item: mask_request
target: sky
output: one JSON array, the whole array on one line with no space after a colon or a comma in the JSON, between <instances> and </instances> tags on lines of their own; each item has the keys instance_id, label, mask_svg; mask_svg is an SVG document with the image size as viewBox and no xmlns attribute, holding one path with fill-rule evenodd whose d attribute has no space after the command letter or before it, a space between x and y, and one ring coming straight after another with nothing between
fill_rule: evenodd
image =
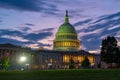
<instances>
[{"instance_id":1,"label":"sky","mask_svg":"<svg viewBox=\"0 0 120 80\"><path fill-rule=\"evenodd\" d=\"M116 24L115 22L120 22L120 17L118 20L120 9L120 0L0 0L0 42L1 44L6 43L10 43L23 46L27 46L33 48L43 47L46 49L52 49L53 41L55 37L55 33L56 33L59 27L64 21L65 11L68 10L69 12L70 22L75 28L78 33L78 38L80 39L81 43L81 49L83 49L89 51L99 51L100 49L101 40L111 33L116 37L118 41L118 45L120 45L120 24ZM110 22L111 18L108 17L112 15L115 15L111 17L114 18L114 26L111 27L112 24ZM101 28L96 27L102 24L104 23L107 24L107 26L103 25L102 26ZM110 27L108 27L108 21L109 21ZM117 21L116 19L115 21L116 17L117 15ZM103 34L103 30L105 34ZM91 49L91 45L93 46ZM107 31L104 30L109 30Z\"/></svg>"}]
</instances>

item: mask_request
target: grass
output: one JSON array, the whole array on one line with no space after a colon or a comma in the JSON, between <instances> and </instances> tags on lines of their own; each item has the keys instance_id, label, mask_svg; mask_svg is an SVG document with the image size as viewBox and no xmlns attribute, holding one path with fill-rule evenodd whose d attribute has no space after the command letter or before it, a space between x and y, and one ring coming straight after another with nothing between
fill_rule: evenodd
<instances>
[{"instance_id":1,"label":"grass","mask_svg":"<svg viewBox=\"0 0 120 80\"><path fill-rule=\"evenodd\" d=\"M93 69L82 69L78 70L47 70L39 71L41 70L35 71L0 71L0 80L120 80L120 69L112 69L114 70L106 69L108 70L96 69L97 70Z\"/></svg>"}]
</instances>

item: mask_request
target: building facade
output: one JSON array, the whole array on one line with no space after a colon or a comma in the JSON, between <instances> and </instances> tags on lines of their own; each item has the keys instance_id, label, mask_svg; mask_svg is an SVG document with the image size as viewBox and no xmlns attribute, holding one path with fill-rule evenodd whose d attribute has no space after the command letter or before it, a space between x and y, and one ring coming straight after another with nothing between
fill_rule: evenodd
<instances>
[{"instance_id":1,"label":"building facade","mask_svg":"<svg viewBox=\"0 0 120 80\"><path fill-rule=\"evenodd\" d=\"M69 67L70 59L73 59L74 63L74 68L81 68L81 63L85 58L86 57L88 58L90 62L90 66L92 67L96 67L100 60L99 57L99 55L91 54L83 50L77 51L53 51L55 50L48 51L42 50L44 51L38 51L38 60L39 58L38 63L39 64L38 67L40 69L68 69Z\"/></svg>"},{"instance_id":2,"label":"building facade","mask_svg":"<svg viewBox=\"0 0 120 80\"><path fill-rule=\"evenodd\" d=\"M32 57L34 52L30 49L28 48L24 48L20 46L17 46L12 44L6 43L8 44L0 44L0 69L2 69L2 61L5 59L9 60L8 61L9 68L8 69L14 70L12 69L18 70L16 69L21 69L21 67L26 68L26 66L27 66L31 67L29 65L33 63ZM21 56L22 57L25 56L27 58L25 62L20 61Z\"/></svg>"},{"instance_id":3,"label":"building facade","mask_svg":"<svg viewBox=\"0 0 120 80\"><path fill-rule=\"evenodd\" d=\"M77 33L75 29L69 22L69 18L68 11L66 11L65 19L63 24L61 25L60 26L55 36L55 38L53 42L53 50L49 51L43 51L45 50L38 51L39 59L39 68L42 69L50 69L48 68L56 69L63 68L61 69L65 68L69 68L70 60L71 58L74 62L74 68L79 68L81 67L81 63L85 58L86 56L89 59L91 66L96 66L99 62L100 60L99 55L91 54L85 51L80 49L80 39L79 41Z\"/></svg>"},{"instance_id":4,"label":"building facade","mask_svg":"<svg viewBox=\"0 0 120 80\"><path fill-rule=\"evenodd\" d=\"M99 55L91 54L86 51L80 49L80 39L79 41L77 33L75 29L69 22L69 20L68 11L66 11L65 19L63 24L61 25L60 26L56 34L55 38L53 42L53 50L39 50L35 51L27 48L24 48L22 47L9 44L0 45L0 63L4 58L8 58L10 66L10 69L22 69L20 68L29 69L65 69L69 68L70 60L72 59L74 62L74 68L79 68L81 67L81 63L85 58L86 56L89 59L91 68L92 67L95 67L100 61L100 57ZM20 57L22 56L26 56L27 60L23 62L20 61Z\"/></svg>"}]
</instances>

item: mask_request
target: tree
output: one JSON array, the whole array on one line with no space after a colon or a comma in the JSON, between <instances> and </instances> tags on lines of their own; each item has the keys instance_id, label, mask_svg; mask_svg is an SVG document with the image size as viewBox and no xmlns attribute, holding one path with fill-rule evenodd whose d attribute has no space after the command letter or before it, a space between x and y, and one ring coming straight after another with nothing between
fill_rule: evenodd
<instances>
[{"instance_id":1,"label":"tree","mask_svg":"<svg viewBox=\"0 0 120 80\"><path fill-rule=\"evenodd\" d=\"M81 61L81 66L85 68L89 67L90 65L90 64L89 60L86 56L82 62Z\"/></svg>"},{"instance_id":2,"label":"tree","mask_svg":"<svg viewBox=\"0 0 120 80\"><path fill-rule=\"evenodd\" d=\"M100 58L101 56L101 61L103 61L110 64L114 63L118 63L116 64L120 63L120 57L119 48L117 46L117 40L113 37L112 36L108 36L107 38L102 40L101 54L100 52L101 55Z\"/></svg>"},{"instance_id":3,"label":"tree","mask_svg":"<svg viewBox=\"0 0 120 80\"><path fill-rule=\"evenodd\" d=\"M73 69L74 67L74 61L71 57L69 65L69 69Z\"/></svg>"},{"instance_id":4,"label":"tree","mask_svg":"<svg viewBox=\"0 0 120 80\"><path fill-rule=\"evenodd\" d=\"M2 61L2 69L6 70L9 66L9 63L8 58L4 58Z\"/></svg>"}]
</instances>

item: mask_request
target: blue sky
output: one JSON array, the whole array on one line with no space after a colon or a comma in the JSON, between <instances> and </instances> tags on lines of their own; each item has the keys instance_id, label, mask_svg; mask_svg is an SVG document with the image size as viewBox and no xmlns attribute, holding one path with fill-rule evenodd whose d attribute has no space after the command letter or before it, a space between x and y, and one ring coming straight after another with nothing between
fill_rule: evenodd
<instances>
[{"instance_id":1,"label":"blue sky","mask_svg":"<svg viewBox=\"0 0 120 80\"><path fill-rule=\"evenodd\" d=\"M120 12L120 0L0 0L0 43L13 43L18 45L27 46L34 48L43 47L48 49L52 49L52 43L54 39L55 35L56 32L59 27L64 21L65 10L68 10L69 12L70 19L70 23L74 25L75 28L78 33L79 38L81 41L81 48L86 50L89 51L99 50L101 39L105 37L111 33L113 33L109 35L113 35L118 39L118 43L120 41L119 37L120 33L119 31L120 27L120 24L116 24L113 26L107 27L109 26L103 27L106 25L102 25L102 28L97 28L97 27L99 23L95 23L95 21L102 19L104 19L101 23L106 23L104 22L106 18L107 17L116 14ZM96 24L97 24L97 26L92 26ZM87 43L84 41L87 41L88 44L84 44ZM91 45L93 45L93 48L91 48ZM107 29L108 31L106 32L105 30ZM87 37L90 35L92 37ZM104 34L102 34L103 32L104 30ZM119 18L117 21L120 20ZM93 27L94 29L94 30L92 29ZM117 32L117 33L114 32L118 31ZM107 22L110 20L106 21ZM111 32L109 31L112 30Z\"/></svg>"}]
</instances>

